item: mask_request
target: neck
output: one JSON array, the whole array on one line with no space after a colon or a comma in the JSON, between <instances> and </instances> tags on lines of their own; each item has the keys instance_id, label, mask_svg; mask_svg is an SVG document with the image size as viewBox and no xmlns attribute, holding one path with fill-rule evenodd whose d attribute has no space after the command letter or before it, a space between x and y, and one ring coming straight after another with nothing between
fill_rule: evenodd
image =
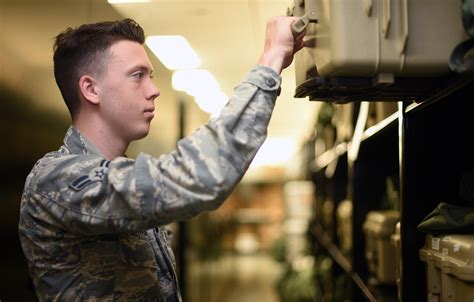
<instances>
[{"instance_id":1,"label":"neck","mask_svg":"<svg viewBox=\"0 0 474 302\"><path fill-rule=\"evenodd\" d=\"M99 123L95 123L92 121L84 121L79 119L73 122L73 124L81 133L83 135L98 148L101 153L109 160L112 160L120 156L124 156L127 149L129 145L129 141L124 141L123 139L116 135L106 127L100 127L103 126Z\"/></svg>"}]
</instances>

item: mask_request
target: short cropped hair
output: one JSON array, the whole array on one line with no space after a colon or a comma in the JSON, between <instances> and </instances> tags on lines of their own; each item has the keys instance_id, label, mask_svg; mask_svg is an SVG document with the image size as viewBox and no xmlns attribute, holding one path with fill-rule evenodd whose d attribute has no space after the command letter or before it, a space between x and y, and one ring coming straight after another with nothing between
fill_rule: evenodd
<instances>
[{"instance_id":1,"label":"short cropped hair","mask_svg":"<svg viewBox=\"0 0 474 302\"><path fill-rule=\"evenodd\" d=\"M104 61L107 57L109 48L116 42L123 40L128 40L137 42L143 45L145 39L143 29L133 20L128 18L122 20L101 22L89 24L85 24L75 28L68 28L60 34L56 36L54 47L54 75L58 86L70 113L73 118L79 110L80 103L79 98L79 80L81 76L86 75L100 76L105 70Z\"/></svg>"}]
</instances>

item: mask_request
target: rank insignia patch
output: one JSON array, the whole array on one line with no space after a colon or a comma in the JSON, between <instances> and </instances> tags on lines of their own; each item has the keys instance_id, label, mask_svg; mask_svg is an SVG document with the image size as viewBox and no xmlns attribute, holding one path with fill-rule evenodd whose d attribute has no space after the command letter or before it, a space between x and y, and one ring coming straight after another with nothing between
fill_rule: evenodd
<instances>
[{"instance_id":1,"label":"rank insignia patch","mask_svg":"<svg viewBox=\"0 0 474 302\"><path fill-rule=\"evenodd\" d=\"M88 175L83 175L74 180L69 186L70 187L75 190L78 191L82 190L84 187L93 182L99 181L104 177L107 172L110 161L103 159L105 160L102 160L99 166L94 168L90 171Z\"/></svg>"}]
</instances>

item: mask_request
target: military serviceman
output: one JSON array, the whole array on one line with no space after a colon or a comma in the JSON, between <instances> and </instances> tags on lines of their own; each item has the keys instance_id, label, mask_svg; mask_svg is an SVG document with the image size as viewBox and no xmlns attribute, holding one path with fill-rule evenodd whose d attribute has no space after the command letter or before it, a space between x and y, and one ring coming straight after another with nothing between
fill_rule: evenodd
<instances>
[{"instance_id":1,"label":"military serviceman","mask_svg":"<svg viewBox=\"0 0 474 302\"><path fill-rule=\"evenodd\" d=\"M23 250L27 260L39 301L108 300L181 301L174 265L173 256L164 226L172 222L190 218L204 211L216 209L227 197L242 177L266 136L267 128L280 87L281 79L279 72L291 64L294 53L303 47L303 33L293 37L290 26L296 19L292 17L273 17L267 23L264 49L257 65L252 68L240 84L218 118L211 120L188 137L179 141L174 152L157 157L141 153L134 159L125 156L129 143L147 136L154 113L154 101L160 93L152 81L152 66L143 46L144 33L141 27L131 19L90 24L68 29L57 36L54 49L54 73L59 88L72 117L72 123L59 150L47 154L36 163L27 178L22 197L19 230Z\"/></svg>"}]
</instances>

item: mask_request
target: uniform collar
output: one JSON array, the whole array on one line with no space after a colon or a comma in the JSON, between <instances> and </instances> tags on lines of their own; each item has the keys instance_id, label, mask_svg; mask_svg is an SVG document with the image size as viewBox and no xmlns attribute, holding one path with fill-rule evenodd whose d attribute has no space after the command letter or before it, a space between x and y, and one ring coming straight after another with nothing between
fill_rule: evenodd
<instances>
[{"instance_id":1,"label":"uniform collar","mask_svg":"<svg viewBox=\"0 0 474 302\"><path fill-rule=\"evenodd\" d=\"M91 154L98 155L104 157L97 147L84 136L83 136L78 129L73 126L70 126L64 138L64 145L69 149L71 153L76 154L88 155Z\"/></svg>"}]
</instances>

